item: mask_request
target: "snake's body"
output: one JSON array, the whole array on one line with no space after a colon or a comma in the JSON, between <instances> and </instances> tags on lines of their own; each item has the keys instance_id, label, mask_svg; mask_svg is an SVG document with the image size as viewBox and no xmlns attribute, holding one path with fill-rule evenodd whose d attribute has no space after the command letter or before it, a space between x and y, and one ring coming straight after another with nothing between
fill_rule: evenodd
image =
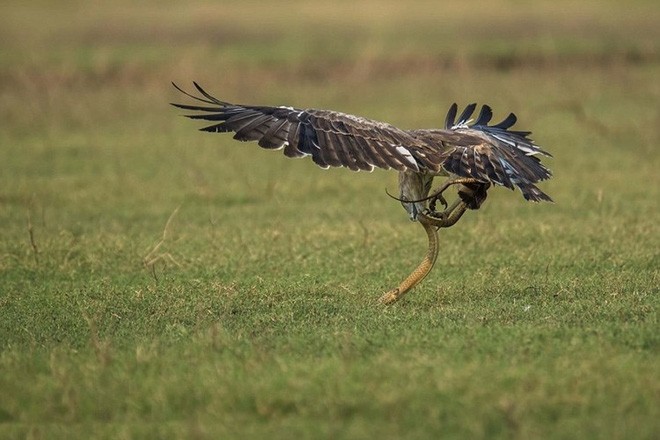
<instances>
[{"instance_id":1,"label":"snake's body","mask_svg":"<svg viewBox=\"0 0 660 440\"><path fill-rule=\"evenodd\" d=\"M424 279L432 269L437 259L439 251L438 233L438 229L451 226L457 222L467 209L468 205L459 199L448 209L449 215L444 218L436 218L419 213L418 220L427 234L429 242L429 246L426 254L423 260L417 267L398 287L391 290L384 294L379 300L381 303L388 304L395 302Z\"/></svg>"},{"instance_id":2,"label":"snake's body","mask_svg":"<svg viewBox=\"0 0 660 440\"><path fill-rule=\"evenodd\" d=\"M424 228L428 236L429 246L427 253L422 261L412 273L396 288L389 291L380 298L380 302L387 304L393 303L399 299L408 291L414 287L424 279L431 270L436 262L439 250L437 227L435 226L425 218L420 218L420 223Z\"/></svg>"}]
</instances>

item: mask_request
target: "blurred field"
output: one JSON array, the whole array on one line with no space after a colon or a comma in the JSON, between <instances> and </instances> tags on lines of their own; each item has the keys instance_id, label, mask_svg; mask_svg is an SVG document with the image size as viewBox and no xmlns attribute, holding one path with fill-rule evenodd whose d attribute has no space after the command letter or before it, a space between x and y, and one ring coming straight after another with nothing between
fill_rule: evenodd
<instances>
[{"instance_id":1,"label":"blurred field","mask_svg":"<svg viewBox=\"0 0 660 440\"><path fill-rule=\"evenodd\" d=\"M0 438L658 438L660 434L660 374L658 351L659 226L660 9L654 1L432 2L280 2L234 1L50 2L3 1L0 11ZM188 87L193 79L226 101L335 109L383 120L406 128L439 126L450 103L490 103L498 119L513 110L538 143L553 153L554 179L542 185L556 204L527 205L519 194L496 188L484 207L441 234L441 260L426 282L389 309L375 303L380 294L400 281L421 258L426 246L423 232L383 190L396 188L396 173L319 170L309 160L292 160L224 136L201 133L167 103L183 101L169 81Z\"/></svg>"}]
</instances>

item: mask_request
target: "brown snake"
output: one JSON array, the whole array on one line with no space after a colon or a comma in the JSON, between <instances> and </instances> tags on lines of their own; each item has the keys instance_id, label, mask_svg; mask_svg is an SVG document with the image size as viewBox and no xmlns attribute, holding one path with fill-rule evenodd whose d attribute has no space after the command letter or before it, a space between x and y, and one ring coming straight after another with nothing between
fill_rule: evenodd
<instances>
[{"instance_id":1,"label":"brown snake","mask_svg":"<svg viewBox=\"0 0 660 440\"><path fill-rule=\"evenodd\" d=\"M449 209L450 213L446 218L438 218L432 217L422 214L418 214L418 220L426 232L429 240L429 245L427 253L422 261L405 280L401 282L399 286L389 291L379 298L379 302L386 304L390 304L397 301L411 289L421 282L428 274L431 270L436 262L439 251L438 238L438 229L451 226L456 223L467 209L467 204L463 202L458 202Z\"/></svg>"}]
</instances>

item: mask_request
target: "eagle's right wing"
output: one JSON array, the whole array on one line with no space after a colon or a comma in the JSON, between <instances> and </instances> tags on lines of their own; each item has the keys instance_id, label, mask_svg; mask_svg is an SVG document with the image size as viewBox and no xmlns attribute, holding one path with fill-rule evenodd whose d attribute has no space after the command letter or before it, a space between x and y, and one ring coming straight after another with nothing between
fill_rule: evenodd
<instances>
[{"instance_id":1,"label":"eagle's right wing","mask_svg":"<svg viewBox=\"0 0 660 440\"><path fill-rule=\"evenodd\" d=\"M284 154L289 157L311 156L313 161L322 168L335 167L346 167L350 169L371 171L375 167L400 171L428 169L436 171L440 169L440 152L402 130L389 124L334 111L310 109L301 110L290 107L280 107L237 105L221 101L204 91L198 84L194 84L201 97L189 94L174 84L177 89L188 96L205 104L203 105L172 104L176 107L200 113L186 116L192 119L199 119L214 122L200 130L212 132L235 132L234 139L242 141L256 141L264 149L284 149Z\"/></svg>"}]
</instances>

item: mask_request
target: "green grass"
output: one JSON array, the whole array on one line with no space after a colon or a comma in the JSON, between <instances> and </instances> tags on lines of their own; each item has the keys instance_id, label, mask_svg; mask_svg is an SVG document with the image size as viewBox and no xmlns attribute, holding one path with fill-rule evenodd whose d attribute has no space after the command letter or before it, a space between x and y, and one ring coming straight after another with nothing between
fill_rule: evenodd
<instances>
[{"instance_id":1,"label":"green grass","mask_svg":"<svg viewBox=\"0 0 660 440\"><path fill-rule=\"evenodd\" d=\"M0 343L0 438L657 438L660 434L660 381L658 324L660 159L658 131L660 11L654 2L523 3L499 0L485 5L470 2L440 7L434 2L339 2L335 4L236 2L144 2L140 4L5 2L0 15ZM193 78L227 101L333 108L409 127L439 127L449 103L491 103L498 117L515 110L523 128L556 157L548 161L556 176L542 186L557 202L532 206L515 193L496 188L481 211L468 213L455 227L441 231L441 260L426 281L393 307L378 306L376 299L406 276L425 253L425 234L383 190L396 188L396 173L317 169L309 160L294 161L225 136L200 133L166 103L183 99L168 84L172 80L187 86Z\"/></svg>"}]
</instances>

